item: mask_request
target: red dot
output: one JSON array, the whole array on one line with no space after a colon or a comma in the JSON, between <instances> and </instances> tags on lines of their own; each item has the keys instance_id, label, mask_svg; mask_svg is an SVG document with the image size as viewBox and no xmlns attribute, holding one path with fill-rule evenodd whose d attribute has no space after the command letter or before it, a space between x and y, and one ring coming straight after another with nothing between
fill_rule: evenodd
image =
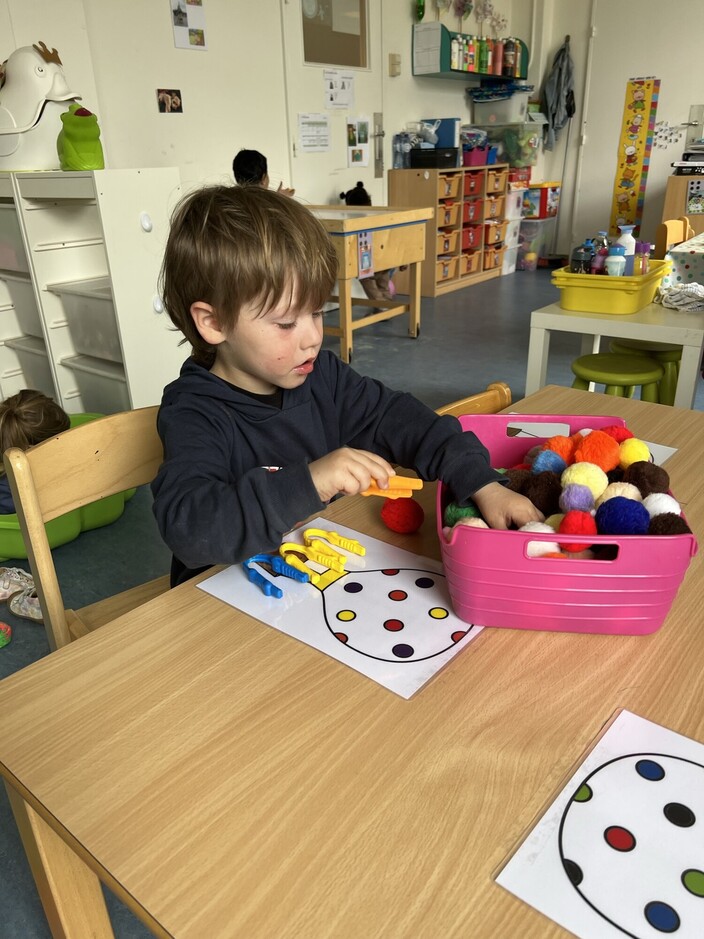
<instances>
[{"instance_id":1,"label":"red dot","mask_svg":"<svg viewBox=\"0 0 704 939\"><path fill-rule=\"evenodd\" d=\"M459 630L461 631L456 631L452 633L451 638L454 644L458 642L467 635L467 631L463 631Z\"/></svg>"},{"instance_id":2,"label":"red dot","mask_svg":"<svg viewBox=\"0 0 704 939\"><path fill-rule=\"evenodd\" d=\"M399 569L384 569L380 572L383 574L387 576L391 576L395 575L399 573Z\"/></svg>"},{"instance_id":3,"label":"red dot","mask_svg":"<svg viewBox=\"0 0 704 939\"><path fill-rule=\"evenodd\" d=\"M635 838L631 832L626 829L619 826L611 826L604 831L604 838L609 846L618 851L630 851L634 849L636 843Z\"/></svg>"},{"instance_id":4,"label":"red dot","mask_svg":"<svg viewBox=\"0 0 704 939\"><path fill-rule=\"evenodd\" d=\"M404 627L404 623L397 619L390 619L384 622L384 628L390 631L401 631Z\"/></svg>"},{"instance_id":5,"label":"red dot","mask_svg":"<svg viewBox=\"0 0 704 939\"><path fill-rule=\"evenodd\" d=\"M408 595L405 591L401 590L392 590L388 595L391 600L397 601L401 601L406 599Z\"/></svg>"},{"instance_id":6,"label":"red dot","mask_svg":"<svg viewBox=\"0 0 704 939\"><path fill-rule=\"evenodd\" d=\"M341 632L337 632L334 634L337 639L343 643L347 643L348 641L348 636L345 634Z\"/></svg>"}]
</instances>

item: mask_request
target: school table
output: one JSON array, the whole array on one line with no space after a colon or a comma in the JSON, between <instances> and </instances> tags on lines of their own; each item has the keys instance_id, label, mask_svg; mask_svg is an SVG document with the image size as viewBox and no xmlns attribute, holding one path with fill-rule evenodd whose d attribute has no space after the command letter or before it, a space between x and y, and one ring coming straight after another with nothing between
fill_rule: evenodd
<instances>
[{"instance_id":1,"label":"school table","mask_svg":"<svg viewBox=\"0 0 704 939\"><path fill-rule=\"evenodd\" d=\"M526 394L531 394L545 385L551 333L556 332L578 333L582 336L581 355L599 351L602 335L615 338L623 338L670 343L683 346L674 404L678 407L689 408L693 406L704 346L704 312L686 312L669 309L655 302L632 314L603 314L567 311L555 303L531 312L530 333L526 379Z\"/></svg>"},{"instance_id":2,"label":"school table","mask_svg":"<svg viewBox=\"0 0 704 939\"><path fill-rule=\"evenodd\" d=\"M421 311L420 284L420 266L425 256L425 221L433 216L433 208L350 207L312 206L311 210L325 227L333 242L338 256L338 294L329 299L339 302L339 327L325 326L325 334L340 337L340 356L345 363L351 361L354 330L408 313L408 333L413 339L419 335ZM362 256L367 249L373 270L385 270L405 265L409 267L409 293L407 302L401 302L397 297L390 301L352 298L351 285L369 263ZM352 305L376 308L376 312L352 319Z\"/></svg>"},{"instance_id":3,"label":"school table","mask_svg":"<svg viewBox=\"0 0 704 939\"><path fill-rule=\"evenodd\" d=\"M701 553L693 560L662 629L648 637L608 637L487 628L408 701L356 672L202 592L190 581L0 682L0 766L54 935L77 939L112 936L98 880L106 882L157 936L181 939L300 937L437 939L450 937L552 939L569 934L494 883L493 875L617 708L622 707L695 739L704 740L702 620L704 585ZM635 434L680 448L667 467L694 529L704 531L704 494L695 490L704 456L704 413L548 386L508 410L551 414L602 413L624 417ZM338 522L423 555L438 556L431 484L420 493L427 520L417 535L396 535L381 524L379 499L357 497L338 500L327 512L332 529Z\"/></svg>"}]
</instances>

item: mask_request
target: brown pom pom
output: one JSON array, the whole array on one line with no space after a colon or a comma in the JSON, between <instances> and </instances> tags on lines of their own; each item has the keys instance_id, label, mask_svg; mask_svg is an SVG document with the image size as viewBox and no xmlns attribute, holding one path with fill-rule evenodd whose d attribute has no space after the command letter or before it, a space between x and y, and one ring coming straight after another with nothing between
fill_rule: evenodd
<instances>
[{"instance_id":1,"label":"brown pom pom","mask_svg":"<svg viewBox=\"0 0 704 939\"><path fill-rule=\"evenodd\" d=\"M654 492L668 492L670 487L670 481L668 473L661 467L645 461L636 461L626 468L623 477L623 481L635 485L639 490L643 498Z\"/></svg>"},{"instance_id":2,"label":"brown pom pom","mask_svg":"<svg viewBox=\"0 0 704 939\"><path fill-rule=\"evenodd\" d=\"M607 472L607 476L609 483L622 482L624 477L624 471L621 467L617 467Z\"/></svg>"},{"instance_id":3,"label":"brown pom pom","mask_svg":"<svg viewBox=\"0 0 704 939\"><path fill-rule=\"evenodd\" d=\"M559 504L559 498L562 491L561 478L559 474L549 471L531 475L522 488L520 493L527 497L546 517L560 511Z\"/></svg>"},{"instance_id":4,"label":"brown pom pom","mask_svg":"<svg viewBox=\"0 0 704 939\"><path fill-rule=\"evenodd\" d=\"M528 469L514 469L512 468L507 470L504 475L508 480L508 486L507 488L515 492L522 492L522 489L527 480L531 478L532 474Z\"/></svg>"},{"instance_id":5,"label":"brown pom pom","mask_svg":"<svg viewBox=\"0 0 704 939\"><path fill-rule=\"evenodd\" d=\"M682 517L674 513L663 513L652 518L648 530L648 535L673 535L690 534L691 530Z\"/></svg>"}]
</instances>

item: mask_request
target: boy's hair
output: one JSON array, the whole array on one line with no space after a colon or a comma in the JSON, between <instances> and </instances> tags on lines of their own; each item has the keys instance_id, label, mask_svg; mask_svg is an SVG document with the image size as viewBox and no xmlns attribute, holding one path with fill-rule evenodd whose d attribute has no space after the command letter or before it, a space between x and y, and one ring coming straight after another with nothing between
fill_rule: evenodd
<instances>
[{"instance_id":1,"label":"boy's hair","mask_svg":"<svg viewBox=\"0 0 704 939\"><path fill-rule=\"evenodd\" d=\"M203 340L190 313L192 304L199 300L215 308L221 329L232 329L243 306L254 303L262 314L286 298L298 308L319 309L328 300L337 275L337 255L331 239L321 224L308 209L290 197L259 187L211 186L189 193L177 207L173 215L160 276L161 295L170 318L192 346L194 360L209 368L214 363L216 347Z\"/></svg>"},{"instance_id":2,"label":"boy's hair","mask_svg":"<svg viewBox=\"0 0 704 939\"><path fill-rule=\"evenodd\" d=\"M239 185L261 185L264 178L268 173L268 166L266 156L255 150L241 149L234 158L232 166L234 178Z\"/></svg>"},{"instance_id":3,"label":"boy's hair","mask_svg":"<svg viewBox=\"0 0 704 939\"><path fill-rule=\"evenodd\" d=\"M371 197L364 187L362 182L358 181L355 187L345 192L340 193L340 198L344 200L347 205L352 206L371 206L372 202Z\"/></svg>"},{"instance_id":4,"label":"boy's hair","mask_svg":"<svg viewBox=\"0 0 704 939\"><path fill-rule=\"evenodd\" d=\"M63 409L50 398L36 390L24 389L0 404L0 461L8 448L15 447L25 450L56 434L68 429L70 425L69 417Z\"/></svg>"}]
</instances>

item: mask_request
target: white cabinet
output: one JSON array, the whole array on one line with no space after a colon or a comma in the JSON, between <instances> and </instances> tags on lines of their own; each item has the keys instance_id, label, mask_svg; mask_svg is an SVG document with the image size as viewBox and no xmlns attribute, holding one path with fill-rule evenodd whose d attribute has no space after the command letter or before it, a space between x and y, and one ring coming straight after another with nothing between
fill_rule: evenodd
<instances>
[{"instance_id":1,"label":"white cabinet","mask_svg":"<svg viewBox=\"0 0 704 939\"><path fill-rule=\"evenodd\" d=\"M0 395L3 399L25 387L33 387L53 396L67 412L112 412L159 403L164 386L178 375L180 366L188 353L158 301L158 280L170 214L182 191L177 168L74 172L0 173Z\"/></svg>"}]
</instances>

